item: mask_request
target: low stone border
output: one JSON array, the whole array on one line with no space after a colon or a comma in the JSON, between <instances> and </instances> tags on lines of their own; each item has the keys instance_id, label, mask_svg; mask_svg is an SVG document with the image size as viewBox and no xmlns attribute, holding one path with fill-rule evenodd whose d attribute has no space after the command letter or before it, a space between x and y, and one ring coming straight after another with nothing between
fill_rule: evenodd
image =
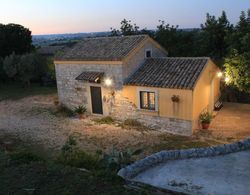
<instances>
[{"instance_id":1,"label":"low stone border","mask_svg":"<svg viewBox=\"0 0 250 195\"><path fill-rule=\"evenodd\" d=\"M230 144L226 144L212 147L202 148L197 148L182 150L175 150L163 151L153 154L126 167L119 170L118 175L127 180L131 179L137 175L141 172L149 168L154 166L159 163L164 163L170 160L186 159L191 158L211 157L212 156L223 155L227 154L241 151L245 150L250 149L250 138L248 138L248 139Z\"/></svg>"}]
</instances>

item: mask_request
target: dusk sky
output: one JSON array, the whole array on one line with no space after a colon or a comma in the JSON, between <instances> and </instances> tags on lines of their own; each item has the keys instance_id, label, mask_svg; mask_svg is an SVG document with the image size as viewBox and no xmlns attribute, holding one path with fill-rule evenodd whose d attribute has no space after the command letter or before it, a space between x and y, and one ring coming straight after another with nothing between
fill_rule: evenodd
<instances>
[{"instance_id":1,"label":"dusk sky","mask_svg":"<svg viewBox=\"0 0 250 195\"><path fill-rule=\"evenodd\" d=\"M120 21L125 18L131 20L142 28L154 29L158 24L158 20L163 20L173 25L179 25L180 28L187 28L200 27L200 24L204 22L207 11L208 12L213 15L219 16L224 9L231 23L237 23L241 11L247 11L250 7L250 0L0 0L0 23L6 24L9 23L17 23L29 28L33 34L75 33L78 32L88 32L109 31L111 27L119 28Z\"/></svg>"}]
</instances>

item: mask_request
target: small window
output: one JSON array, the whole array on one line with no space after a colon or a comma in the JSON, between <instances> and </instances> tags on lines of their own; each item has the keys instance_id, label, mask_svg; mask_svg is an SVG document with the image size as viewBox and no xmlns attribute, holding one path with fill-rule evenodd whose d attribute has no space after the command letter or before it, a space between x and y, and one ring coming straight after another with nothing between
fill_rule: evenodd
<instances>
[{"instance_id":1,"label":"small window","mask_svg":"<svg viewBox=\"0 0 250 195\"><path fill-rule=\"evenodd\" d=\"M146 50L145 54L146 58L151 58L152 56L152 51L153 50L150 49Z\"/></svg>"},{"instance_id":2,"label":"small window","mask_svg":"<svg viewBox=\"0 0 250 195\"><path fill-rule=\"evenodd\" d=\"M140 108L143 109L151 110L155 110L155 92L140 91Z\"/></svg>"}]
</instances>

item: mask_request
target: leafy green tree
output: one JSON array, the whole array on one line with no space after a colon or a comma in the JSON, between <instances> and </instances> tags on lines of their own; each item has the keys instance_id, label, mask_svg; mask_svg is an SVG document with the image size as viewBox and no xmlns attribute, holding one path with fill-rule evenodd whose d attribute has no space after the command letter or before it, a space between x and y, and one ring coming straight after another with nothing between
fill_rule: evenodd
<instances>
[{"instance_id":1,"label":"leafy green tree","mask_svg":"<svg viewBox=\"0 0 250 195\"><path fill-rule=\"evenodd\" d=\"M121 27L120 25L120 30L114 29L116 28L111 28L111 36L115 36L124 35L122 36L136 35L141 34L141 31L139 30L139 26L135 25L137 24L133 24L132 25L131 20L129 20L123 19L120 23ZM146 32L145 30L144 32Z\"/></svg>"},{"instance_id":2,"label":"leafy green tree","mask_svg":"<svg viewBox=\"0 0 250 195\"><path fill-rule=\"evenodd\" d=\"M4 58L5 57L11 55L13 52L19 55L20 54L22 54L30 52L33 48L32 44L32 40L31 31L28 29L20 25L16 24L8 24L6 25L0 24L0 56Z\"/></svg>"},{"instance_id":3,"label":"leafy green tree","mask_svg":"<svg viewBox=\"0 0 250 195\"><path fill-rule=\"evenodd\" d=\"M244 55L240 54L239 54L237 50L233 50L228 58L226 58L224 66L225 70L225 77L229 79L227 82L228 85L235 87L240 91L250 93L250 60L245 57Z\"/></svg>"},{"instance_id":4,"label":"leafy green tree","mask_svg":"<svg viewBox=\"0 0 250 195\"><path fill-rule=\"evenodd\" d=\"M20 63L20 56L16 55L14 54L16 53L12 53L11 55L6 57L3 62L3 68L5 72L10 79L12 79L16 80L18 76L18 71Z\"/></svg>"},{"instance_id":5,"label":"leafy green tree","mask_svg":"<svg viewBox=\"0 0 250 195\"><path fill-rule=\"evenodd\" d=\"M178 26L170 26L170 24L166 24L165 21L163 21L159 20L160 23L157 27L156 34L155 32L155 37L156 41L157 41L170 53L168 54L172 56L176 54L175 50L176 46L177 43L178 45L178 39L177 30Z\"/></svg>"},{"instance_id":6,"label":"leafy green tree","mask_svg":"<svg viewBox=\"0 0 250 195\"><path fill-rule=\"evenodd\" d=\"M228 44L227 43L228 36L232 33L232 29L233 27L228 20L225 11L223 11L221 16L216 19L216 17L212 16L207 13L206 20L205 24L201 24L202 31L203 35L203 43L205 46L203 52L205 54L215 59L222 59L227 53Z\"/></svg>"},{"instance_id":7,"label":"leafy green tree","mask_svg":"<svg viewBox=\"0 0 250 195\"><path fill-rule=\"evenodd\" d=\"M18 69L19 76L19 80L23 83L24 86L29 86L30 84L31 79L34 78L34 74L36 69L36 63L35 58L33 54L24 54L26 55L22 55L20 59L20 63Z\"/></svg>"}]
</instances>

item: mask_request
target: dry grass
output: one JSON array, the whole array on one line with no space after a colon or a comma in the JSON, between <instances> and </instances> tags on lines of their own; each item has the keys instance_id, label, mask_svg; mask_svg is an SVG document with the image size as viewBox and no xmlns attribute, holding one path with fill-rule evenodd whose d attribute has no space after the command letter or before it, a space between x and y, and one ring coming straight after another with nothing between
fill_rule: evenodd
<instances>
[{"instance_id":1,"label":"dry grass","mask_svg":"<svg viewBox=\"0 0 250 195\"><path fill-rule=\"evenodd\" d=\"M161 150L178 149L197 147L203 147L217 144L220 143L210 138L208 139L204 135L194 136L189 138L170 134L149 129L137 121L132 119L127 120L123 122L115 120L109 117L97 118L90 116L80 121L78 118L70 117L66 114L61 114L60 109L54 104L55 96L35 96L13 101L4 101L0 102L0 135L9 134L13 135L25 141L33 142L36 144L41 144L45 147L56 151L60 149L70 135L74 134L77 138L80 148L89 153L95 153L98 151L109 153L113 148L119 151L126 151L127 149L143 151L136 158L142 158L153 153Z\"/></svg>"}]
</instances>

